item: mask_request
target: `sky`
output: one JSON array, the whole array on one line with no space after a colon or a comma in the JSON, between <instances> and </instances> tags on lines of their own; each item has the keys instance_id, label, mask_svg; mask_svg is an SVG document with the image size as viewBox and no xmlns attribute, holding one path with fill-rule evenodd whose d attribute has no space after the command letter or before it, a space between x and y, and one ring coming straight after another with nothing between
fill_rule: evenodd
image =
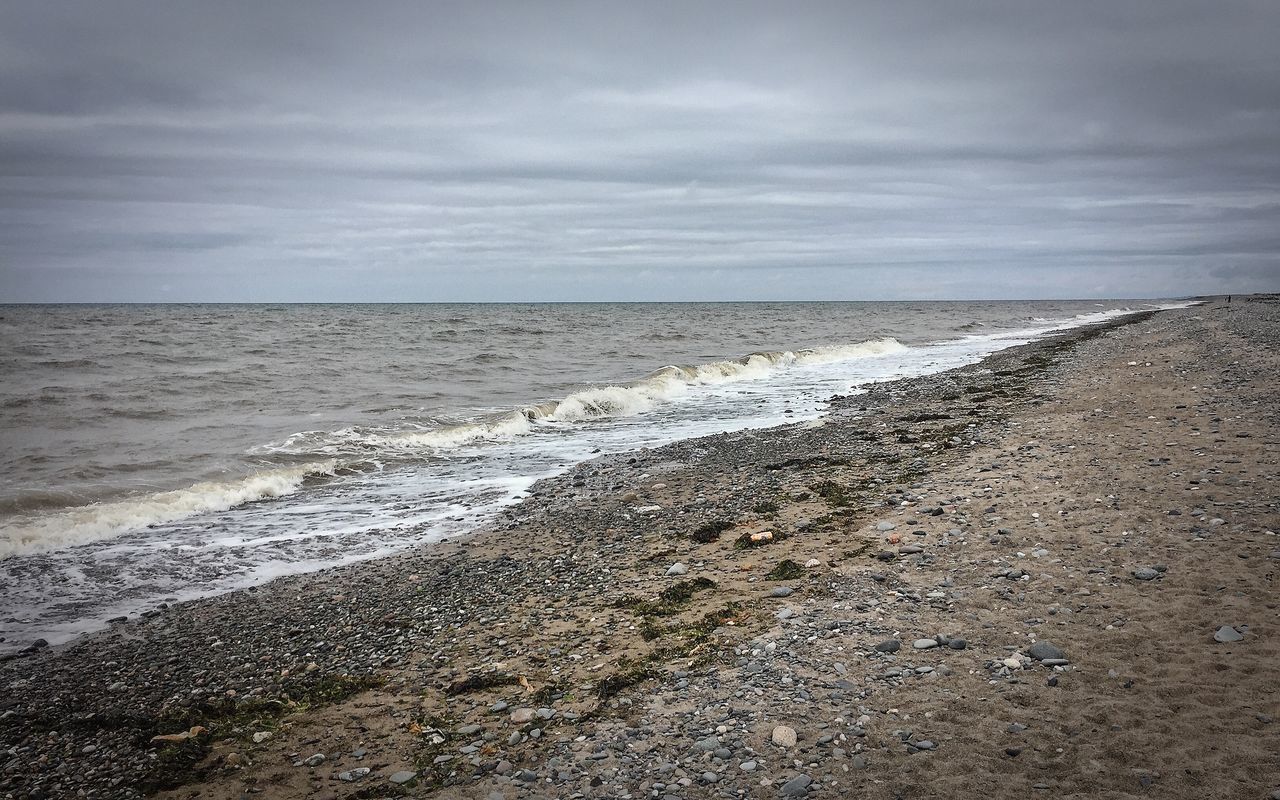
<instances>
[{"instance_id":1,"label":"sky","mask_svg":"<svg viewBox=\"0 0 1280 800\"><path fill-rule=\"evenodd\" d=\"M1162 297L1280 289L1280 2L1150 0L962 2L271 2L48 2L0 4L0 302L88 301L358 301L805 300Z\"/></svg>"}]
</instances>

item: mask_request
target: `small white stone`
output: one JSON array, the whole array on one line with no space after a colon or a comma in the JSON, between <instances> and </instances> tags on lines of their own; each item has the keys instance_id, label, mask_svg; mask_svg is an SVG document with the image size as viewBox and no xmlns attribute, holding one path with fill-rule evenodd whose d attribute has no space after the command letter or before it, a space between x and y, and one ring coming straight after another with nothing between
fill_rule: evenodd
<instances>
[{"instance_id":1,"label":"small white stone","mask_svg":"<svg viewBox=\"0 0 1280 800\"><path fill-rule=\"evenodd\" d=\"M792 728L788 726L778 726L773 729L771 740L774 744L780 747L789 748L796 746L798 739L796 731Z\"/></svg>"}]
</instances>

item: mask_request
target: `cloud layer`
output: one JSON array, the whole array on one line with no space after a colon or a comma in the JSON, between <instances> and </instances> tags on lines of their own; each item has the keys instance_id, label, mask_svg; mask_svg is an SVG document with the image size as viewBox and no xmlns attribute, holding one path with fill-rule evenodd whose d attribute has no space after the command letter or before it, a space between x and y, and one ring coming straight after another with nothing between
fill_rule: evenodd
<instances>
[{"instance_id":1,"label":"cloud layer","mask_svg":"<svg viewBox=\"0 0 1280 800\"><path fill-rule=\"evenodd\" d=\"M0 300L314 301L805 299L1142 296L1280 289L1280 4L1188 2L1154 3L615 3L13 3L0 10Z\"/></svg>"}]
</instances>

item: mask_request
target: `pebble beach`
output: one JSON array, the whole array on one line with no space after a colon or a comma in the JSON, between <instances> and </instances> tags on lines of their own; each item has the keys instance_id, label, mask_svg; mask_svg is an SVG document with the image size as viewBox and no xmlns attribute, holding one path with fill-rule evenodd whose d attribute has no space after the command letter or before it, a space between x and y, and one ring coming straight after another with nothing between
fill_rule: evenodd
<instances>
[{"instance_id":1,"label":"pebble beach","mask_svg":"<svg viewBox=\"0 0 1280 800\"><path fill-rule=\"evenodd\" d=\"M977 364L832 399L827 416L795 425L718 435L590 460L548 481L482 532L368 562L278 579L260 587L152 610L65 645L33 647L0 661L0 797L7 798L601 798L1208 798L1280 798L1280 691L1278 687L1280 528L1280 296L1216 298L1190 308L1134 314L999 352Z\"/></svg>"}]
</instances>

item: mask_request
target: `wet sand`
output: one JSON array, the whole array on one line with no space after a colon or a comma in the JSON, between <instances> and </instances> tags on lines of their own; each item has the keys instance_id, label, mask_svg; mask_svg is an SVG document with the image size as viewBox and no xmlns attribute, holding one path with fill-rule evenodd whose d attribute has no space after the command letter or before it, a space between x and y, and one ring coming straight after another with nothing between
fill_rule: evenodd
<instances>
[{"instance_id":1,"label":"wet sand","mask_svg":"<svg viewBox=\"0 0 1280 800\"><path fill-rule=\"evenodd\" d=\"M1143 314L1000 353L975 366L839 398L819 423L717 436L590 462L542 485L492 530L401 556L275 581L263 587L166 609L89 638L0 663L0 797L233 797L469 797L1069 797L1266 798L1280 788L1276 567L1280 567L1280 408L1276 402L1280 300L1241 297L1182 310Z\"/></svg>"}]
</instances>

